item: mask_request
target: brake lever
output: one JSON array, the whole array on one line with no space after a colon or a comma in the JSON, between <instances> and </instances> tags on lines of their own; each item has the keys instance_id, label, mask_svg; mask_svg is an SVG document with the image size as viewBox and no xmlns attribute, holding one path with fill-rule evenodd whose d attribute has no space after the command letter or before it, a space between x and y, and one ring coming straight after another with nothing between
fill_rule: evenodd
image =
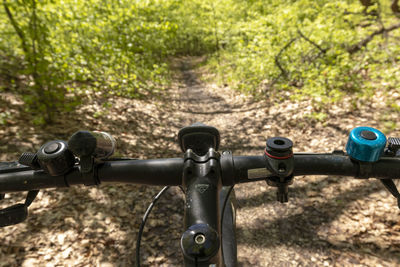
<instances>
[{"instance_id":1,"label":"brake lever","mask_svg":"<svg viewBox=\"0 0 400 267\"><path fill-rule=\"evenodd\" d=\"M397 198L399 210L400 208L400 194L397 188L392 179L382 179L380 180L387 190L396 198Z\"/></svg>"},{"instance_id":2,"label":"brake lever","mask_svg":"<svg viewBox=\"0 0 400 267\"><path fill-rule=\"evenodd\" d=\"M24 221L27 218L28 214L28 208L33 201L36 197L39 191L40 190L31 190L33 191L29 191L26 198L25 203L21 204L23 203L16 204L7 208L3 209L0 210L0 227L3 227L20 223Z\"/></svg>"},{"instance_id":3,"label":"brake lever","mask_svg":"<svg viewBox=\"0 0 400 267\"><path fill-rule=\"evenodd\" d=\"M396 138L390 137L389 136L387 144L388 143L387 147L383 153L387 156L396 157L400 157L400 138ZM381 179L380 181L391 194L396 198L397 198L399 210L400 208L400 194L395 184L392 179Z\"/></svg>"}]
</instances>

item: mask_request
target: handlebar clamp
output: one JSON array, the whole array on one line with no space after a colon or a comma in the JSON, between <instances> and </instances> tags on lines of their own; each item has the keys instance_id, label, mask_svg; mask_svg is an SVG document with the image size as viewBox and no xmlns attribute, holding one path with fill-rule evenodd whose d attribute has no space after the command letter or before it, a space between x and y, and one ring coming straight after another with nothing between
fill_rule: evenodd
<instances>
[{"instance_id":1,"label":"handlebar clamp","mask_svg":"<svg viewBox=\"0 0 400 267\"><path fill-rule=\"evenodd\" d=\"M288 186L293 183L293 179L294 161L292 148L293 144L291 140L287 138L281 137L274 137L267 139L264 155L266 162L266 167L273 175L272 177L268 177L266 181L269 186L277 187L277 201L282 202L280 203L288 202Z\"/></svg>"},{"instance_id":2,"label":"handlebar clamp","mask_svg":"<svg viewBox=\"0 0 400 267\"><path fill-rule=\"evenodd\" d=\"M97 185L100 184L99 180L97 176L97 170L95 162L93 157L91 156L82 156L80 159L80 170L83 181L85 186Z\"/></svg>"}]
</instances>

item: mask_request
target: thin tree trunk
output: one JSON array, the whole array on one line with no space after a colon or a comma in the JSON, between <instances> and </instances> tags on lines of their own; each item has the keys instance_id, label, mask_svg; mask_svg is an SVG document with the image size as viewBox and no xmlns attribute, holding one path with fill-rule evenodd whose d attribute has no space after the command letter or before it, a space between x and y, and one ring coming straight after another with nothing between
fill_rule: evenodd
<instances>
[{"instance_id":1,"label":"thin tree trunk","mask_svg":"<svg viewBox=\"0 0 400 267\"><path fill-rule=\"evenodd\" d=\"M14 17L9 8L6 0L3 0L3 6L7 15L7 16L9 19L11 24L19 37L21 42L22 48L26 55L29 55L30 53L27 43L25 35L18 24L14 18Z\"/></svg>"}]
</instances>

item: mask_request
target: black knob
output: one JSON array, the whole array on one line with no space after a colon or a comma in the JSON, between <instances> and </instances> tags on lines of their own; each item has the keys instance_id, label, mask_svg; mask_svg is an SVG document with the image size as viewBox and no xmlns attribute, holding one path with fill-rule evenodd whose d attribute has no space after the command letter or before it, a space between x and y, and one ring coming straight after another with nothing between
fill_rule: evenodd
<instances>
[{"instance_id":1,"label":"black knob","mask_svg":"<svg viewBox=\"0 0 400 267\"><path fill-rule=\"evenodd\" d=\"M370 140L375 140L377 139L377 135L373 132L368 130L364 130L360 132L362 133L360 134L363 139Z\"/></svg>"},{"instance_id":2,"label":"black knob","mask_svg":"<svg viewBox=\"0 0 400 267\"><path fill-rule=\"evenodd\" d=\"M292 155L292 150L293 144L291 140L287 138L283 137L271 137L273 138L268 138L266 144L266 151L268 156L276 157L280 158L285 157Z\"/></svg>"},{"instance_id":3,"label":"black knob","mask_svg":"<svg viewBox=\"0 0 400 267\"><path fill-rule=\"evenodd\" d=\"M182 250L185 256L193 260L195 258L199 261L204 261L208 260L212 257L218 252L219 248L219 240L217 232L207 224L195 224L188 228L188 230L184 232L181 238L181 244Z\"/></svg>"},{"instance_id":4,"label":"black knob","mask_svg":"<svg viewBox=\"0 0 400 267\"><path fill-rule=\"evenodd\" d=\"M41 168L46 172L53 176L62 175L66 173L74 166L75 162L75 158L70 150L68 150L67 144L65 141L58 140L52 141L45 144L41 147L37 153L37 158Z\"/></svg>"},{"instance_id":5,"label":"black knob","mask_svg":"<svg viewBox=\"0 0 400 267\"><path fill-rule=\"evenodd\" d=\"M44 152L47 154L53 154L57 152L61 147L60 143L58 142L54 142L48 145L44 148Z\"/></svg>"}]
</instances>

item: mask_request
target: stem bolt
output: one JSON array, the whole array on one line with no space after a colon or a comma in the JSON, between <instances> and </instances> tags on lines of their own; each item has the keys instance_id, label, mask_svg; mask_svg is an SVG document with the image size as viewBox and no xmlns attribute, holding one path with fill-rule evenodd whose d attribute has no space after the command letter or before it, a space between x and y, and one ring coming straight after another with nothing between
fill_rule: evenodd
<instances>
[{"instance_id":1,"label":"stem bolt","mask_svg":"<svg viewBox=\"0 0 400 267\"><path fill-rule=\"evenodd\" d=\"M200 245L205 243L206 239L206 238L203 234L199 234L195 236L194 239L196 244Z\"/></svg>"}]
</instances>

